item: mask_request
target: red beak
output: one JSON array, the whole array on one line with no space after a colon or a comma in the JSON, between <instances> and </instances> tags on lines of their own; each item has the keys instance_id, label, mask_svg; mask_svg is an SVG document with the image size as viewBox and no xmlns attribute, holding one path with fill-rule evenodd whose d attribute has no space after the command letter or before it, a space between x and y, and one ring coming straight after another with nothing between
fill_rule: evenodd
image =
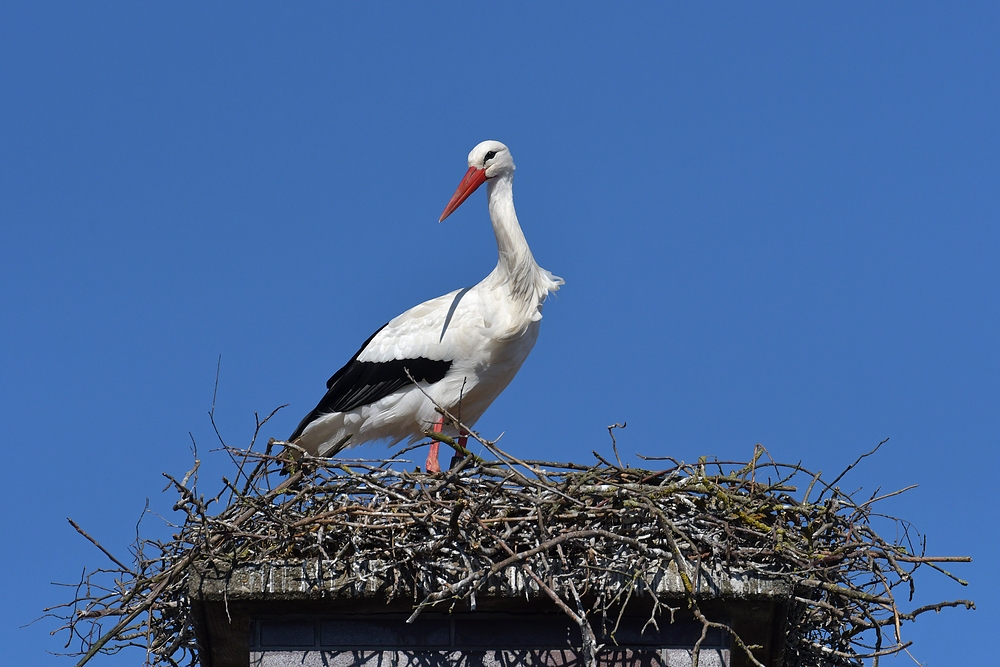
<instances>
[{"instance_id":1,"label":"red beak","mask_svg":"<svg viewBox=\"0 0 1000 667\"><path fill-rule=\"evenodd\" d=\"M443 221L452 213L479 187L487 180L486 174L484 169L474 167L470 167L452 197L441 216L439 222Z\"/></svg>"}]
</instances>

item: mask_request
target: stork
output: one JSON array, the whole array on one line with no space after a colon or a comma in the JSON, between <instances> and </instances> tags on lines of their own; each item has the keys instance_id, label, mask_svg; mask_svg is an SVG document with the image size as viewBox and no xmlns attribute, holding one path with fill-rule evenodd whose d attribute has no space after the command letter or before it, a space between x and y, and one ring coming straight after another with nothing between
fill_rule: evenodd
<instances>
[{"instance_id":1,"label":"stork","mask_svg":"<svg viewBox=\"0 0 1000 667\"><path fill-rule=\"evenodd\" d=\"M512 380L537 341L544 300L565 281L537 265L516 217L513 199L514 164L508 147L498 141L483 141L468 154L468 170L438 221L443 221L483 184L487 182L488 206L499 254L497 267L479 283L424 302L395 317L369 337L350 360L327 381L327 393L288 439L313 455L332 456L345 447L385 439L391 446L405 440L416 442L428 431L445 432L464 445L467 434L444 422L437 406L458 417L463 424L471 427ZM428 472L440 472L437 440L431 444L425 467Z\"/></svg>"}]
</instances>

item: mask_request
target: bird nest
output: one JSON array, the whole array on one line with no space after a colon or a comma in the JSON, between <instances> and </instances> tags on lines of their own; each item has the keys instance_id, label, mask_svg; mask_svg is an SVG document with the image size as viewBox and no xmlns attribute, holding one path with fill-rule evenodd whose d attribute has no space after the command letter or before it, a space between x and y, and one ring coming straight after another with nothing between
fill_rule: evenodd
<instances>
[{"instance_id":1,"label":"bird nest","mask_svg":"<svg viewBox=\"0 0 1000 667\"><path fill-rule=\"evenodd\" d=\"M759 445L750 462L701 461L690 465L667 458L644 457L651 470L625 466L597 455L595 465L520 460L477 437L492 461L468 455L449 471L436 474L405 470L404 450L388 461L325 459L300 453L290 464L285 443L270 442L263 450L229 450L238 465L234 481L223 479L222 491L208 498L197 489L197 466L181 480L168 476L184 520L170 540L137 538L127 566L77 526L114 564L84 573L72 601L46 611L62 620L68 649L84 664L97 655L135 646L145 649L149 665L194 665L199 662L188 586L197 568L308 559L337 563L380 562L397 584L386 592L410 601L411 620L427 608L473 602L499 574L514 572L579 625L586 662L593 665L603 646L613 644L614 627L628 601L645 600L652 624L670 622L678 608L703 625L702 639L713 626L730 634L731 645L757 665L752 646L703 613L698 578L706 568L769 578L788 590L783 653L786 665L877 665L879 657L908 649L901 626L928 611L957 606L974 607L971 601L955 600L904 610L899 597L913 599L915 570L930 567L966 585L941 567L942 562L970 560L964 557L929 557L924 553L925 541L907 522L879 514L879 501L896 493L859 499L836 486L845 472L829 483L800 465L775 463ZM653 582L669 573L681 580L680 600L661 596ZM874 530L884 520L895 538L887 541ZM446 436L433 436L458 449ZM701 639L692 656L697 665Z\"/></svg>"}]
</instances>

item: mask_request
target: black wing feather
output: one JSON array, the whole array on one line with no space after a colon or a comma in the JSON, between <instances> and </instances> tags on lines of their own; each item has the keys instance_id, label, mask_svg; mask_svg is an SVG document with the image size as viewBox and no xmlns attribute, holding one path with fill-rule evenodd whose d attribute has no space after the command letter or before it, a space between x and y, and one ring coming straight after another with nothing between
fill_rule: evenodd
<instances>
[{"instance_id":1,"label":"black wing feather","mask_svg":"<svg viewBox=\"0 0 1000 667\"><path fill-rule=\"evenodd\" d=\"M376 401L416 381L434 383L441 380L452 366L452 360L432 360L424 358L399 359L382 362L359 361L358 357L384 326L369 337L350 361L327 381L328 391L316 407L302 420L289 440L297 439L312 421L325 414L348 411Z\"/></svg>"}]
</instances>

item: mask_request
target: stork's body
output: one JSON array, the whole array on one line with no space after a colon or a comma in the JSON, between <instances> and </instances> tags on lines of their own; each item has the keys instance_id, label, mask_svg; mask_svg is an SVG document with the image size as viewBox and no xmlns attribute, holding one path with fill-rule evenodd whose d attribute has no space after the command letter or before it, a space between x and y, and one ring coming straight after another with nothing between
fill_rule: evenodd
<instances>
[{"instance_id":1,"label":"stork's body","mask_svg":"<svg viewBox=\"0 0 1000 667\"><path fill-rule=\"evenodd\" d=\"M484 141L469 154L469 170L442 216L442 221L485 181L488 185L489 211L500 255L496 268L479 284L427 301L397 316L371 336L352 359L329 380L327 393L316 408L304 418L289 439L313 454L331 455L343 447L383 439L391 444L419 438L441 420L435 404L447 410L471 427L514 377L534 345L538 335L543 301L564 282L537 265L521 230L514 209L512 192L514 165L507 147L497 141ZM429 470L437 469L436 446L426 462ZM444 431L458 436L453 427L445 426Z\"/></svg>"}]
</instances>

